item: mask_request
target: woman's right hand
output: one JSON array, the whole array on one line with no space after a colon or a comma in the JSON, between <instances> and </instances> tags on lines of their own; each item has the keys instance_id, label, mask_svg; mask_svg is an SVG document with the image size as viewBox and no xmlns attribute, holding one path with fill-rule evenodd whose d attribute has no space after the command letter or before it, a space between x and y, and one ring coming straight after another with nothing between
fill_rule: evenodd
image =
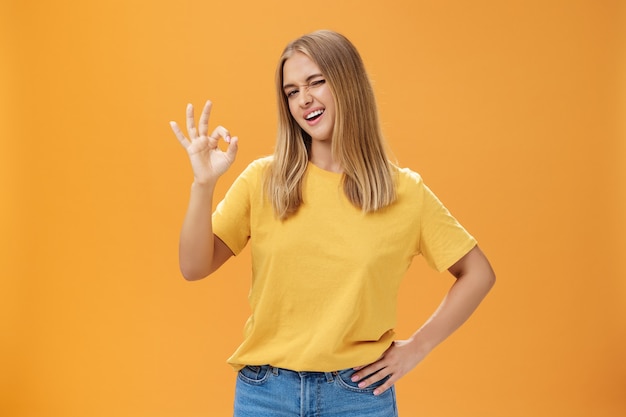
<instances>
[{"instance_id":1,"label":"woman's right hand","mask_svg":"<svg viewBox=\"0 0 626 417\"><path fill-rule=\"evenodd\" d=\"M195 182L199 184L214 184L217 180L234 162L238 147L238 137L231 137L227 129L221 126L216 127L210 136L208 133L208 124L212 105L211 101L207 101L202 112L197 129L194 118L194 109L191 104L187 104L186 115L187 132L189 139L184 135L176 122L170 121L171 127L182 146L186 149L191 162ZM220 137L229 144L225 152L220 150L218 146Z\"/></svg>"}]
</instances>

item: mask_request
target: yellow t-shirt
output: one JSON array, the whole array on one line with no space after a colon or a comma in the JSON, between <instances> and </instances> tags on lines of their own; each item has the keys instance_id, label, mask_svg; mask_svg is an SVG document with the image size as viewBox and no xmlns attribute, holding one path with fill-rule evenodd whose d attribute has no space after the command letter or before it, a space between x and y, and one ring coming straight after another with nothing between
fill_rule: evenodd
<instances>
[{"instance_id":1,"label":"yellow t-shirt","mask_svg":"<svg viewBox=\"0 0 626 417\"><path fill-rule=\"evenodd\" d=\"M303 187L303 203L296 214L284 221L275 218L271 204L263 198L263 174L271 159L263 158L252 162L233 184L213 214L213 232L237 255L250 241L252 261L252 279L249 301L252 312L245 326L243 342L228 361L236 370L248 365L268 364L297 371L314 371L327 372L370 363L380 357L393 341L396 322L397 293L401 280L415 255L421 254L431 266L440 271L447 269L475 246L476 242L424 184L420 176L408 169L394 168L397 182L397 202L377 212L366 214L352 205L344 195L341 184L341 175L323 170L309 163Z\"/></svg>"}]
</instances>

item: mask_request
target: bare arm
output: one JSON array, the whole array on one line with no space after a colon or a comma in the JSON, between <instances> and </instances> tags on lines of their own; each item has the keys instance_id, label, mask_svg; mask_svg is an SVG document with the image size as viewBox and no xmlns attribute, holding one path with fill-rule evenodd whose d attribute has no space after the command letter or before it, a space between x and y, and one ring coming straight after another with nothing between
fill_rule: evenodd
<instances>
[{"instance_id":1,"label":"bare arm","mask_svg":"<svg viewBox=\"0 0 626 417\"><path fill-rule=\"evenodd\" d=\"M423 360L436 346L447 338L469 318L495 283L495 274L483 252L476 246L450 268L449 272L457 278L455 282L438 308L425 324L407 340L394 342L378 361L363 367L355 368L359 371L353 376L353 380L357 381L366 376L372 374L369 378L363 380L359 385L365 387L390 375L389 379L374 392L377 396L386 390Z\"/></svg>"},{"instance_id":2,"label":"bare arm","mask_svg":"<svg viewBox=\"0 0 626 417\"><path fill-rule=\"evenodd\" d=\"M184 278L191 281L201 279L209 275L219 268L223 263L233 255L229 247L213 234L211 217L213 190L214 186L205 186L194 182L191 188L189 204L185 218L182 226L179 243L179 265Z\"/></svg>"},{"instance_id":3,"label":"bare arm","mask_svg":"<svg viewBox=\"0 0 626 417\"><path fill-rule=\"evenodd\" d=\"M412 341L415 345L416 350L428 353L455 331L469 318L495 283L495 274L483 252L477 246L452 266L448 271L457 279L437 310L430 318L412 337Z\"/></svg>"},{"instance_id":4,"label":"bare arm","mask_svg":"<svg viewBox=\"0 0 626 417\"><path fill-rule=\"evenodd\" d=\"M193 106L189 103L186 113L188 140L175 122L170 122L173 131L183 147L187 150L194 174L194 181L191 188L188 207L181 231L179 246L179 262L182 275L188 280L197 280L205 277L221 266L232 254L229 248L213 234L211 217L214 191L217 180L231 165L236 155L238 141L236 137L232 137L226 128L219 126L208 136L208 124L212 103L207 101L201 115L197 130L195 126ZM228 145L227 151L222 151L217 147L221 136Z\"/></svg>"}]
</instances>

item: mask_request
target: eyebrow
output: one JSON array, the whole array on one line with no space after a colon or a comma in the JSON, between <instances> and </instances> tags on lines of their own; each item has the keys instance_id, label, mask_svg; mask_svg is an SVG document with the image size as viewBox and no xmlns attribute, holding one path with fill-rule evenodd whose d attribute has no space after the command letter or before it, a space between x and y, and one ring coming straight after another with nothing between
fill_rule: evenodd
<instances>
[{"instance_id":1,"label":"eyebrow","mask_svg":"<svg viewBox=\"0 0 626 417\"><path fill-rule=\"evenodd\" d=\"M324 76L320 73L321 74L313 74L307 77L305 81L306 81L306 83L310 82L313 79L318 77L322 77ZM283 85L283 90L288 89L286 88L298 87L298 85L294 84L285 84L287 85Z\"/></svg>"}]
</instances>

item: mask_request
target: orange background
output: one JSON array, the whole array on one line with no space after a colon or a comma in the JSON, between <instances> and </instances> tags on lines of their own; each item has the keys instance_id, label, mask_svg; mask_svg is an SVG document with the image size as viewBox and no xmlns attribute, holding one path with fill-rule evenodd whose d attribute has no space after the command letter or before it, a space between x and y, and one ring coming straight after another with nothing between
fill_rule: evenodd
<instances>
[{"instance_id":1,"label":"orange background","mask_svg":"<svg viewBox=\"0 0 626 417\"><path fill-rule=\"evenodd\" d=\"M235 375L224 361L238 344L248 309L249 255L246 251L208 280L190 284L180 277L177 262L177 240L192 178L186 155L169 129L169 120L183 121L186 102L201 106L208 97L215 102L212 125L222 124L241 137L238 160L220 183L219 196L250 160L272 152L276 117L273 76L276 61L286 41L317 28L336 29L351 38L362 54L375 85L386 136L399 163L414 168L481 243L500 279L475 316L397 386L402 416L564 417L626 415L626 269L624 262L626 243L625 7L621 0L523 1L355 1L320 2L264 1L47 1L3 0L0 9L0 188L2 197L0 224L0 415L8 417L160 416L230 416ZM429 316L453 280L446 274L435 274L418 258L403 285L398 333L405 338Z\"/></svg>"}]
</instances>

